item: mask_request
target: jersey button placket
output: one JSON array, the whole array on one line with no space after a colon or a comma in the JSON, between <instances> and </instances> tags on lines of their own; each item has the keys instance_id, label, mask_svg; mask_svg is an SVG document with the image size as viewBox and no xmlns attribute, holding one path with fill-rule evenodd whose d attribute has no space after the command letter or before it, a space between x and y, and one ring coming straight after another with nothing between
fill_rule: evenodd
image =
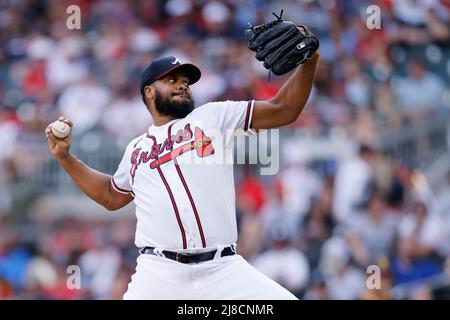
<instances>
[{"instance_id":1,"label":"jersey button placket","mask_svg":"<svg viewBox=\"0 0 450 320\"><path fill-rule=\"evenodd\" d=\"M189 234L189 247L194 248L196 248L195 239L195 237L194 226L191 226L191 230Z\"/></svg>"}]
</instances>

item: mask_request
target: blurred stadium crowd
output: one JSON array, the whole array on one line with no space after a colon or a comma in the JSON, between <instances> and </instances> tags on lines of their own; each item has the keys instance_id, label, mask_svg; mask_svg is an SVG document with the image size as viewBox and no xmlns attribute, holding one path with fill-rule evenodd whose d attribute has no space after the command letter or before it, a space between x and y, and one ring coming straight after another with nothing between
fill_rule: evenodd
<instances>
[{"instance_id":1,"label":"blurred stadium crowd","mask_svg":"<svg viewBox=\"0 0 450 320\"><path fill-rule=\"evenodd\" d=\"M280 130L281 168L276 176L259 176L252 166L236 166L237 207L239 231L238 251L256 267L304 299L429 299L450 298L450 174L443 187L433 191L413 153L393 158L384 147L394 135L424 123L447 122L450 103L450 0L283 0L279 1L257 0L82 1L4 0L0 5L0 299L120 299L135 268L137 250L133 244L135 220L131 208L117 214L101 214L76 201L63 200L72 195L85 199L66 184L58 187L60 170L49 155L43 129L62 114L74 121L74 143L82 160L82 152L98 155L95 169L104 169L109 155L114 154L113 164L117 164L128 141L142 132L151 124L151 118L141 100L138 88L141 70L155 57L171 54L199 65L203 73L201 81L192 87L197 106L212 100L266 99L273 96L287 78L274 76L267 82L268 73L247 48L242 30L247 26L262 23L284 8L284 18L309 26L321 39L321 54L312 95L304 112L294 124ZM326 140L337 133L344 134L354 147L343 157L316 157L296 143L299 133ZM82 30L69 30L66 26L66 7L76 3L81 9ZM369 30L366 25L367 8L371 3L381 7L381 29ZM78 265L81 271L81 290L72 290L66 286L68 265ZM371 290L367 285L369 264L379 266L381 273L381 289ZM425 155L434 141L425 139L421 146ZM45 171L45 180L29 179ZM448 151L445 138L437 147ZM413 137L426 133L415 129ZM112 164L106 171L115 172Z\"/></svg>"}]
</instances>

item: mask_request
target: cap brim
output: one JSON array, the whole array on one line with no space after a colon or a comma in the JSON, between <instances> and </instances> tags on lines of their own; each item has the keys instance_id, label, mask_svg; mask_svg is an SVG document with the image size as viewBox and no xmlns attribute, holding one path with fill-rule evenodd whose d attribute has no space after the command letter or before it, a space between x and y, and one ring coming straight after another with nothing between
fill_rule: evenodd
<instances>
[{"instance_id":1,"label":"cap brim","mask_svg":"<svg viewBox=\"0 0 450 320\"><path fill-rule=\"evenodd\" d=\"M188 76L189 80L189 85L191 85L195 83L199 80L201 76L201 72L199 68L192 64L186 63L184 64L179 64L168 70L156 78L157 80L162 78L175 71L181 71L185 73Z\"/></svg>"}]
</instances>

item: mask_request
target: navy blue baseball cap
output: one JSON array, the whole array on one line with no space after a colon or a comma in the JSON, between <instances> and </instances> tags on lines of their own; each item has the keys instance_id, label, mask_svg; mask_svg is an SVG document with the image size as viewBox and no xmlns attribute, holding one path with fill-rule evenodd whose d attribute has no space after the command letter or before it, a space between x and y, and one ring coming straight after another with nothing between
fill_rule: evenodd
<instances>
[{"instance_id":1,"label":"navy blue baseball cap","mask_svg":"<svg viewBox=\"0 0 450 320\"><path fill-rule=\"evenodd\" d=\"M176 70L185 72L189 79L189 84L191 85L198 81L201 77L201 73L200 69L196 66L192 64L188 63L181 63L179 59L173 56L167 56L154 60L146 67L142 73L141 80L140 90L143 97L144 97L144 88L152 83L157 80Z\"/></svg>"}]
</instances>

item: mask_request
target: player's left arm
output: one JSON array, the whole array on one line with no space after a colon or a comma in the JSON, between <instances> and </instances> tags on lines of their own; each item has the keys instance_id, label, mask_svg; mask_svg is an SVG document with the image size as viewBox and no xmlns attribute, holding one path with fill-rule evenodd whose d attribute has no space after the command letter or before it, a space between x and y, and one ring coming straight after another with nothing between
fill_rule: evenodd
<instances>
[{"instance_id":1,"label":"player's left arm","mask_svg":"<svg viewBox=\"0 0 450 320\"><path fill-rule=\"evenodd\" d=\"M310 60L299 66L273 98L265 101L255 101L252 117L251 127L256 130L273 128L287 125L293 123L298 117L304 108L309 97L311 91L317 62L319 58L319 51L315 51Z\"/></svg>"}]
</instances>

